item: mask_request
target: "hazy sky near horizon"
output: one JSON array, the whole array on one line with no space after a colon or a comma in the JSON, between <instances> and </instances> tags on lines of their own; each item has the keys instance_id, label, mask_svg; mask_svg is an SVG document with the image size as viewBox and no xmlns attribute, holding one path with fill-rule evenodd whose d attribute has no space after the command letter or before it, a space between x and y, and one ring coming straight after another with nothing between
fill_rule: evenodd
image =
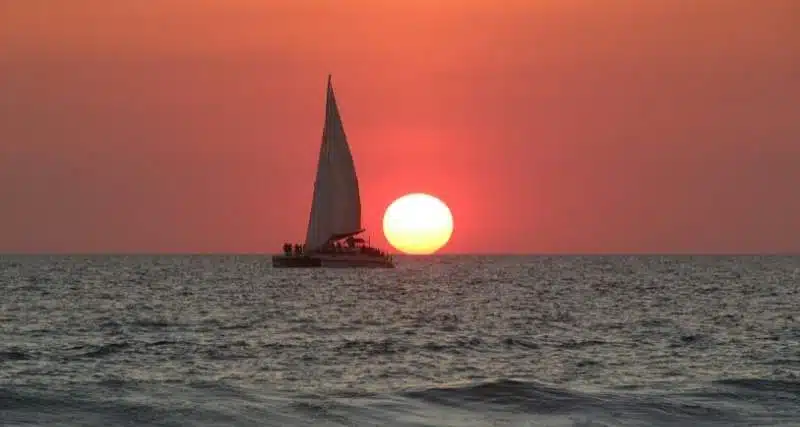
<instances>
[{"instance_id":1,"label":"hazy sky near horizon","mask_svg":"<svg viewBox=\"0 0 800 427\"><path fill-rule=\"evenodd\" d=\"M408 192L424 191L442 198L454 210L455 232L445 252L768 252L800 250L800 2L792 0L525 0L489 1L248 0L70 1L0 0L0 251L21 252L275 252L285 240L302 241L306 229L323 119L326 76L330 71L360 180L365 223L375 244L386 245L380 230L382 212L396 198Z\"/></svg>"}]
</instances>

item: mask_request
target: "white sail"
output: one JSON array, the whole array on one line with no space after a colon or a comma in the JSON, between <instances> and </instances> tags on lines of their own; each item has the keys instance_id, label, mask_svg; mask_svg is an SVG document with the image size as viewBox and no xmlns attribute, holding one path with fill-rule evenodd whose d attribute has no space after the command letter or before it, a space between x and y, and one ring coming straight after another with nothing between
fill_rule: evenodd
<instances>
[{"instance_id":1,"label":"white sail","mask_svg":"<svg viewBox=\"0 0 800 427\"><path fill-rule=\"evenodd\" d=\"M352 157L336 102L330 76L329 74L327 87L325 120L319 157L313 197L305 245L307 251L317 250L334 235L354 234L361 231L361 208L358 182Z\"/></svg>"}]
</instances>

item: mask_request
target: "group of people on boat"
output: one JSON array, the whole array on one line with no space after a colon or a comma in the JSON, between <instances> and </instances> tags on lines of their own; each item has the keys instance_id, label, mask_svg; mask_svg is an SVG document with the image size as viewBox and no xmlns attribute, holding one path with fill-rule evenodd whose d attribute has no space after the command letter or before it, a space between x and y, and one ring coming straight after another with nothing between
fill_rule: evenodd
<instances>
[{"instance_id":1,"label":"group of people on boat","mask_svg":"<svg viewBox=\"0 0 800 427\"><path fill-rule=\"evenodd\" d=\"M301 256L304 252L304 245L296 244L293 245L287 242L283 246L283 251L286 256L290 256L293 254L296 256Z\"/></svg>"}]
</instances>

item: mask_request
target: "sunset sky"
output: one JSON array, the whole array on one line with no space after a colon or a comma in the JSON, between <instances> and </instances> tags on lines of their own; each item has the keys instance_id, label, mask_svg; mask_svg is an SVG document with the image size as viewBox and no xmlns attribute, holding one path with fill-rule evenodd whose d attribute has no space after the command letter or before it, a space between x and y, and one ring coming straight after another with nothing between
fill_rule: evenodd
<instances>
[{"instance_id":1,"label":"sunset sky","mask_svg":"<svg viewBox=\"0 0 800 427\"><path fill-rule=\"evenodd\" d=\"M443 199L452 209L456 229L444 253L727 252L800 251L800 1L792 0L385 0L180 0L136 1L80 0L0 0L0 252L279 252L283 242L304 240L323 121L326 77L330 72L360 179L364 219L374 244L387 246L380 230L383 211L395 198L410 192L427 192Z\"/></svg>"}]
</instances>

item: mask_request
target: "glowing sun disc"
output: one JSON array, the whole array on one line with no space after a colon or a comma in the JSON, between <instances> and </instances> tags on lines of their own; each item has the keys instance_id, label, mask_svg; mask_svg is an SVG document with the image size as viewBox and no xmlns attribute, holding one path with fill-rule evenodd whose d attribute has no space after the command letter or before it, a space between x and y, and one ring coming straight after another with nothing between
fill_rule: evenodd
<instances>
[{"instance_id":1,"label":"glowing sun disc","mask_svg":"<svg viewBox=\"0 0 800 427\"><path fill-rule=\"evenodd\" d=\"M444 202L433 196L422 193L411 193L397 199L389 205L384 214L383 221L383 231L389 243L396 249L407 254L432 254L442 248L449 240L453 231L453 219L451 211Z\"/></svg>"}]
</instances>

